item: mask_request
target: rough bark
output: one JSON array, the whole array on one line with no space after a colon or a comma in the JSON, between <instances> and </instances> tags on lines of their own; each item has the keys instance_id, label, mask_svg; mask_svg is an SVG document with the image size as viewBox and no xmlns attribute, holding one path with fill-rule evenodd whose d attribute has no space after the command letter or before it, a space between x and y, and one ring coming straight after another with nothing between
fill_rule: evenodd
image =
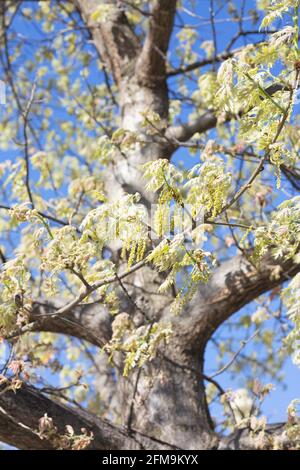
<instances>
[{"instance_id":1,"label":"rough bark","mask_svg":"<svg viewBox=\"0 0 300 470\"><path fill-rule=\"evenodd\" d=\"M107 309L99 303L90 305L83 305L73 309L65 314L56 316L55 312L60 305L56 303L48 303L41 301L34 304L28 323L32 324L31 331L45 331L73 336L82 339L86 340L95 345L100 346L106 343L111 337L111 324L112 318Z\"/></svg>"},{"instance_id":2,"label":"rough bark","mask_svg":"<svg viewBox=\"0 0 300 470\"><path fill-rule=\"evenodd\" d=\"M166 56L173 27L173 23L176 10L176 0L153 0L149 2L150 12L148 30L146 38L144 42L143 48L137 62L136 73L138 77L138 81L145 86L152 88L160 84L165 86L166 74Z\"/></svg>"},{"instance_id":3,"label":"rough bark","mask_svg":"<svg viewBox=\"0 0 300 470\"><path fill-rule=\"evenodd\" d=\"M33 450L54 449L53 440L45 437L41 439L39 435L39 420L47 413L48 417L52 418L54 425L57 429L56 437L64 435L66 431L65 426L70 424L73 428L76 435L81 435L83 428L94 435L88 448L101 450L126 449L171 449L172 447L155 439L151 439L137 432L119 428L105 421L86 412L68 407L49 398L36 389L23 384L22 388L16 391L5 390L5 384L0 387L0 439L4 442L20 449Z\"/></svg>"},{"instance_id":4,"label":"rough bark","mask_svg":"<svg viewBox=\"0 0 300 470\"><path fill-rule=\"evenodd\" d=\"M122 78L132 72L140 46L138 39L129 25L127 18L119 2L114 0L108 2L95 0L74 0L75 5L77 6L86 24L91 32L94 43L101 57L104 61L107 67L112 73L116 82L119 84ZM98 21L90 17L102 4L111 7L107 18L103 21Z\"/></svg>"},{"instance_id":5,"label":"rough bark","mask_svg":"<svg viewBox=\"0 0 300 470\"><path fill-rule=\"evenodd\" d=\"M189 354L182 346L180 340L175 333L167 347L161 348L156 358L136 372L132 373L129 379L120 380L120 390L122 398L123 421L130 427L141 430L149 436L154 436L179 448L188 449L210 449L215 447L218 440L213 430L213 426L208 411L202 374L203 366L202 362L203 354L199 350L197 356Z\"/></svg>"}]
</instances>

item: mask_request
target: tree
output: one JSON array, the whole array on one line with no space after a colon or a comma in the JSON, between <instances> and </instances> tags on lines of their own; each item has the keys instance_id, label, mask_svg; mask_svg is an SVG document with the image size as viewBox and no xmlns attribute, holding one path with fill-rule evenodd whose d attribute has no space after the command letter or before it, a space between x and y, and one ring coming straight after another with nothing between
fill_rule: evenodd
<instances>
[{"instance_id":1,"label":"tree","mask_svg":"<svg viewBox=\"0 0 300 470\"><path fill-rule=\"evenodd\" d=\"M258 413L260 404L273 387L263 379L279 380L285 360L290 354L299 365L299 281L299 192L300 185L298 99L300 70L298 14L299 0L269 0L233 2L226 0L198 2L191 0L132 0L6 1L1 1L1 67L6 89L6 105L2 107L1 138L1 284L0 325L3 365L0 378L0 440L21 449L93 448L98 449L252 449L297 448L300 440L296 397L289 407L287 423L274 426ZM245 373L245 387L241 390L224 390L215 377L228 370ZM206 347L213 342L218 350L220 369L209 375L203 365ZM224 415L212 418L211 407L216 399L224 405ZM256 345L249 354L244 351L247 343ZM252 316L242 309L250 304ZM220 330L229 333L225 341ZM224 33L228 41L223 50ZM221 33L227 23L229 31Z\"/></svg>"}]
</instances>

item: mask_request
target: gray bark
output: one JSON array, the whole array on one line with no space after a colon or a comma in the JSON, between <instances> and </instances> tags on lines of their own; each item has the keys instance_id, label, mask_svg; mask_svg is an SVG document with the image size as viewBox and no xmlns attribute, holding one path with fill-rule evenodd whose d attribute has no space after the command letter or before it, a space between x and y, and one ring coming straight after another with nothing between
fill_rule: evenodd
<instances>
[{"instance_id":1,"label":"gray bark","mask_svg":"<svg viewBox=\"0 0 300 470\"><path fill-rule=\"evenodd\" d=\"M166 443L162 443L155 439L151 439L137 432L132 431L129 435L128 430L116 427L104 420L77 409L73 409L46 397L37 389L23 385L21 389L16 391L5 391L3 384L0 388L0 436L2 441L20 449L29 450L38 450L55 449L52 440L46 437L42 439L39 435L39 420L46 414L52 418L54 425L57 429L56 436L64 435L67 425L72 426L76 435L82 434L82 429L86 429L89 434L93 432L93 438L88 449L108 450L121 449L172 449Z\"/></svg>"}]
</instances>

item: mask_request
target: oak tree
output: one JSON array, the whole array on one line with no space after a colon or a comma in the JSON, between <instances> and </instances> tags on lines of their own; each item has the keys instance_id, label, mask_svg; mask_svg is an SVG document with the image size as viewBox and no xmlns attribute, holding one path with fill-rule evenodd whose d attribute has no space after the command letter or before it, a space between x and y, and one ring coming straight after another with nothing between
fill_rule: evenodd
<instances>
[{"instance_id":1,"label":"oak tree","mask_svg":"<svg viewBox=\"0 0 300 470\"><path fill-rule=\"evenodd\" d=\"M263 400L282 379L286 357L300 365L300 281L299 246L300 190L298 94L300 75L299 30L299 0L201 0L69 0L43 1L1 0L0 9L1 120L0 125L1 226L0 321L1 350L0 401L0 441L21 449L298 449L300 438L297 393L288 408L286 423L274 425L260 412ZM237 389L221 386L223 373L243 376L243 388ZM208 347L217 368L203 360Z\"/></svg>"}]
</instances>

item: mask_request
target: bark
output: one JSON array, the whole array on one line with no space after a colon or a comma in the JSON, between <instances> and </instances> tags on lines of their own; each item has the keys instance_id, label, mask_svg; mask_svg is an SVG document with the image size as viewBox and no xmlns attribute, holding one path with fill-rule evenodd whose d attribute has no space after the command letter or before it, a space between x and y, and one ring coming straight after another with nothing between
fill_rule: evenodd
<instances>
[{"instance_id":1,"label":"bark","mask_svg":"<svg viewBox=\"0 0 300 470\"><path fill-rule=\"evenodd\" d=\"M118 1L114 0L109 1L87 0L74 0L75 5L77 6L86 24L91 32L94 43L101 57L104 61L107 67L112 73L116 82L119 84L122 78L130 73L136 60L137 54L140 49L140 44L129 24L126 16ZM94 20L91 15L102 5L111 7L107 18L103 21Z\"/></svg>"},{"instance_id":2,"label":"bark","mask_svg":"<svg viewBox=\"0 0 300 470\"><path fill-rule=\"evenodd\" d=\"M131 375L129 379L120 380L120 391L122 398L123 422L127 423L128 427L141 430L149 436L154 436L179 448L186 449L200 449L215 448L218 440L214 432L207 405L203 380L201 373L203 367L202 360L203 354L199 350L196 357L185 351L179 338L174 334L168 346L161 348L156 358Z\"/></svg>"},{"instance_id":3,"label":"bark","mask_svg":"<svg viewBox=\"0 0 300 470\"><path fill-rule=\"evenodd\" d=\"M52 419L57 430L56 437L64 435L66 431L65 426L70 424L73 428L76 435L81 435L83 428L93 433L93 439L88 448L101 450L110 449L169 449L173 447L154 439L150 439L140 433L119 428L101 419L81 410L71 408L48 398L35 388L24 385L18 391L5 390L5 384L0 387L0 440L19 449L32 450L54 449L53 440L44 436L43 440L39 435L39 420L47 413L48 417Z\"/></svg>"},{"instance_id":4,"label":"bark","mask_svg":"<svg viewBox=\"0 0 300 470\"><path fill-rule=\"evenodd\" d=\"M295 275L300 271L300 265L290 260L275 259L269 254L254 268L250 262L242 256L238 256L223 263L213 274L207 284L200 287L197 295L189 309L189 314L179 325L182 336L191 349L196 349L201 345L205 345L216 329L232 315L237 312L244 306L263 294L280 285Z\"/></svg>"},{"instance_id":5,"label":"bark","mask_svg":"<svg viewBox=\"0 0 300 470\"><path fill-rule=\"evenodd\" d=\"M137 62L136 72L139 82L141 83L149 88L157 87L160 83L165 87L166 73L166 55L173 27L173 23L176 10L176 0L153 0L150 2L150 13L148 31L143 47L142 51Z\"/></svg>"},{"instance_id":6,"label":"bark","mask_svg":"<svg viewBox=\"0 0 300 470\"><path fill-rule=\"evenodd\" d=\"M166 134L167 138L174 140L174 144L178 141L179 146L181 142L185 142L191 138L197 133L204 133L217 126L217 118L215 112L212 110L204 113L200 116L191 121L191 122L176 126L172 126L167 129Z\"/></svg>"},{"instance_id":7,"label":"bark","mask_svg":"<svg viewBox=\"0 0 300 470\"><path fill-rule=\"evenodd\" d=\"M95 345L100 346L106 343L111 337L111 324L112 318L107 309L99 303L90 305L81 305L62 315L56 315L55 312L59 307L59 303L48 303L41 301L35 303L30 316L29 321L32 326L30 331L45 331L73 336L82 339L86 340Z\"/></svg>"}]
</instances>

